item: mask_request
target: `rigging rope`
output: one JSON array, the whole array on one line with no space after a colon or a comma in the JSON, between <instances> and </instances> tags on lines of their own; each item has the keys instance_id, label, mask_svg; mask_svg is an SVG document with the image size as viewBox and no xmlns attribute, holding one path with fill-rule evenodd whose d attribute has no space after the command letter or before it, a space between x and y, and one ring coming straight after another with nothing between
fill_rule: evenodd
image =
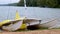
<instances>
[{"instance_id":1,"label":"rigging rope","mask_svg":"<svg viewBox=\"0 0 60 34\"><path fill-rule=\"evenodd\" d=\"M8 8L7 17L7 19L9 19L10 13L9 14L10 9L10 5ZM11 0L10 1L11 3Z\"/></svg>"}]
</instances>

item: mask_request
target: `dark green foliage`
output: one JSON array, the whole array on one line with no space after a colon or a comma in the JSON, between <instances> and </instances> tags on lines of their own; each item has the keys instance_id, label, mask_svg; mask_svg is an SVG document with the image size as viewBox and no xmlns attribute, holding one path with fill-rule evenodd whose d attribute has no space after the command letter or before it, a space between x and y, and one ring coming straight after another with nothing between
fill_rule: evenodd
<instances>
[{"instance_id":1,"label":"dark green foliage","mask_svg":"<svg viewBox=\"0 0 60 34\"><path fill-rule=\"evenodd\" d=\"M35 7L33 6L40 7L45 7L56 8L60 8L60 0L26 0L26 5L28 6L32 6ZM16 5L20 6L24 6L24 0L22 0Z\"/></svg>"},{"instance_id":2,"label":"dark green foliage","mask_svg":"<svg viewBox=\"0 0 60 34\"><path fill-rule=\"evenodd\" d=\"M45 7L46 3L46 0L37 0L37 6L40 6Z\"/></svg>"},{"instance_id":3,"label":"dark green foliage","mask_svg":"<svg viewBox=\"0 0 60 34\"><path fill-rule=\"evenodd\" d=\"M19 6L24 6L24 0L22 0L16 5Z\"/></svg>"},{"instance_id":4,"label":"dark green foliage","mask_svg":"<svg viewBox=\"0 0 60 34\"><path fill-rule=\"evenodd\" d=\"M53 8L54 6L54 8L58 5L58 1L56 0L46 0L46 6Z\"/></svg>"},{"instance_id":5,"label":"dark green foliage","mask_svg":"<svg viewBox=\"0 0 60 34\"><path fill-rule=\"evenodd\" d=\"M37 6L36 2L37 4L36 0L26 0L27 3L25 4L28 6Z\"/></svg>"}]
</instances>

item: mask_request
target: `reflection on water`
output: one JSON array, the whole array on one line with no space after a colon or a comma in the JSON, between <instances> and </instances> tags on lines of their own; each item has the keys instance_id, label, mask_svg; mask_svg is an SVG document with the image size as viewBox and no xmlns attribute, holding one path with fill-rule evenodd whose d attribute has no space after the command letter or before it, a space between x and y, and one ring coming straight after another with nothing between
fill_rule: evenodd
<instances>
[{"instance_id":1,"label":"reflection on water","mask_svg":"<svg viewBox=\"0 0 60 34\"><path fill-rule=\"evenodd\" d=\"M55 18L60 17L60 9L56 8L57 9L53 8L45 8L33 7L27 7L26 11L24 7L20 7L8 6L0 6L0 21L5 20L6 20L8 16L8 20L9 19L14 19L16 10L18 10L18 11L21 16L21 17L25 16L29 18L29 17L34 18L38 18L43 20L44 21L48 20L52 18Z\"/></svg>"}]
</instances>

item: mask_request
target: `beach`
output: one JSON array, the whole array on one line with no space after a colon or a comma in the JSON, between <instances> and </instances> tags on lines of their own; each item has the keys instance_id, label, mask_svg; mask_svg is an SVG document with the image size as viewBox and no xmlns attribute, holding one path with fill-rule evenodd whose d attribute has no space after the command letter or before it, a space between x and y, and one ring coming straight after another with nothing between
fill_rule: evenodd
<instances>
[{"instance_id":1,"label":"beach","mask_svg":"<svg viewBox=\"0 0 60 34\"><path fill-rule=\"evenodd\" d=\"M37 30L31 31L27 31L15 32L1 32L0 34L60 34L60 29L52 29L50 30Z\"/></svg>"}]
</instances>

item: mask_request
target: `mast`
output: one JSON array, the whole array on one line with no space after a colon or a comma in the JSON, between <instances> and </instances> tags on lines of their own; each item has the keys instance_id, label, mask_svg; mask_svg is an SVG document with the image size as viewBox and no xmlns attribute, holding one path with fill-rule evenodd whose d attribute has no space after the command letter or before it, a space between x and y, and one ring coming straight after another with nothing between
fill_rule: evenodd
<instances>
[{"instance_id":1,"label":"mast","mask_svg":"<svg viewBox=\"0 0 60 34\"><path fill-rule=\"evenodd\" d=\"M24 4L25 10L27 9L26 0L24 0Z\"/></svg>"},{"instance_id":2,"label":"mast","mask_svg":"<svg viewBox=\"0 0 60 34\"><path fill-rule=\"evenodd\" d=\"M24 0L24 11L25 9L24 14L25 18L26 16L27 11L25 10L27 10L26 1L27 0Z\"/></svg>"},{"instance_id":3,"label":"mast","mask_svg":"<svg viewBox=\"0 0 60 34\"><path fill-rule=\"evenodd\" d=\"M24 7L26 7L26 0L24 0Z\"/></svg>"}]
</instances>

